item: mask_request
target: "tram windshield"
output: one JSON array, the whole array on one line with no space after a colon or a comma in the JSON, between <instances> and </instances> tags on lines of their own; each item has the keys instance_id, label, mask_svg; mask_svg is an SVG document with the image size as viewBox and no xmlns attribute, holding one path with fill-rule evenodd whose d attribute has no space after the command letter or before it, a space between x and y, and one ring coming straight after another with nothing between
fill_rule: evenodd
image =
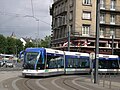
<instances>
[{"instance_id":1,"label":"tram windshield","mask_svg":"<svg viewBox=\"0 0 120 90\"><path fill-rule=\"evenodd\" d=\"M39 53L37 52L27 52L24 58L24 68L27 69L34 69L37 59L38 61Z\"/></svg>"},{"instance_id":2,"label":"tram windshield","mask_svg":"<svg viewBox=\"0 0 120 90\"><path fill-rule=\"evenodd\" d=\"M26 54L25 61L29 63L34 63L37 59L37 57L39 53L37 52L27 52Z\"/></svg>"}]
</instances>

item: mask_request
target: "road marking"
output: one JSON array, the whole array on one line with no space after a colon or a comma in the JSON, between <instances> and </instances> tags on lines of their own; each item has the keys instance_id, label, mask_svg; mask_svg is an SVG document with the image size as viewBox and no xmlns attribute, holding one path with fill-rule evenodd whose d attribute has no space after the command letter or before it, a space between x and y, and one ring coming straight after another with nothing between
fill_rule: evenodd
<instances>
[{"instance_id":1,"label":"road marking","mask_svg":"<svg viewBox=\"0 0 120 90\"><path fill-rule=\"evenodd\" d=\"M23 78L19 78L17 79L12 82L12 86L14 89L15 90L21 90L17 87L16 83L17 81L22 79Z\"/></svg>"},{"instance_id":2,"label":"road marking","mask_svg":"<svg viewBox=\"0 0 120 90\"><path fill-rule=\"evenodd\" d=\"M59 86L54 82L60 78L57 78L53 80L50 82L58 88L62 90L66 90L66 89Z\"/></svg>"},{"instance_id":3,"label":"road marking","mask_svg":"<svg viewBox=\"0 0 120 90\"><path fill-rule=\"evenodd\" d=\"M45 90L50 90L39 83L41 82L38 82L43 79L38 79L37 81L36 79L36 84L41 88Z\"/></svg>"},{"instance_id":4,"label":"road marking","mask_svg":"<svg viewBox=\"0 0 120 90\"><path fill-rule=\"evenodd\" d=\"M94 90L89 88L88 88L79 84L78 85L75 81L80 79L81 78L77 78L73 80L72 79L72 83L84 89L89 90Z\"/></svg>"}]
</instances>

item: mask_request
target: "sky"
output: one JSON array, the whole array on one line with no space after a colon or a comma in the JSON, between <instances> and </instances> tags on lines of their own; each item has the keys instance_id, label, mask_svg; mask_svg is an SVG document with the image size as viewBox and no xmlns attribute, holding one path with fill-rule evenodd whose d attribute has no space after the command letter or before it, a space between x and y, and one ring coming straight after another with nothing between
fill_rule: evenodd
<instances>
[{"instance_id":1,"label":"sky","mask_svg":"<svg viewBox=\"0 0 120 90\"><path fill-rule=\"evenodd\" d=\"M51 17L49 13L49 8L52 4L52 0L4 0L0 0L0 34L1 34L5 36L9 36L13 33L15 34L17 38L25 37L32 38L39 38L43 39L46 35L47 36L51 34ZM34 15L35 18L31 17ZM32 1L32 3L30 2ZM32 7L33 5L33 9Z\"/></svg>"}]
</instances>

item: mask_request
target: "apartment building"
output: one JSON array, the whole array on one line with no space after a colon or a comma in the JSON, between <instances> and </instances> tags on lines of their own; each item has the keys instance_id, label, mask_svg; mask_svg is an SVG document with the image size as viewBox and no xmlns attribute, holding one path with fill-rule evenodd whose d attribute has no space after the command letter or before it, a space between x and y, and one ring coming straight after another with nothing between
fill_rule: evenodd
<instances>
[{"instance_id":1,"label":"apartment building","mask_svg":"<svg viewBox=\"0 0 120 90\"><path fill-rule=\"evenodd\" d=\"M86 52L90 53L91 52L95 52L95 48L96 32L96 0L54 0L51 8L50 9L50 14L52 17L52 30L51 39L52 39L51 43L51 47L56 49L67 50L68 37L68 33L70 33L70 51L75 51ZM120 0L100 0L100 16L99 20L100 20L99 26L100 24L99 37L99 53L108 54L112 54L112 50L114 50L114 54L119 54L120 52L120 4Z\"/></svg>"}]
</instances>

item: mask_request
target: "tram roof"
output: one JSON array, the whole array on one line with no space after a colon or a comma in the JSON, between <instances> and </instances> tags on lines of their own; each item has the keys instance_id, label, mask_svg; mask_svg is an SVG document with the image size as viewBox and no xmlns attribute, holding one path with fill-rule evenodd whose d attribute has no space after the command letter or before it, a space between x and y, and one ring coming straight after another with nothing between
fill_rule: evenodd
<instances>
[{"instance_id":1,"label":"tram roof","mask_svg":"<svg viewBox=\"0 0 120 90\"><path fill-rule=\"evenodd\" d=\"M89 54L87 53L75 52L73 52L65 51L65 55L70 55L81 56L85 56L89 57Z\"/></svg>"},{"instance_id":2,"label":"tram roof","mask_svg":"<svg viewBox=\"0 0 120 90\"><path fill-rule=\"evenodd\" d=\"M29 52L38 52L42 50L46 50L43 48L26 48L26 50L24 51Z\"/></svg>"},{"instance_id":3,"label":"tram roof","mask_svg":"<svg viewBox=\"0 0 120 90\"><path fill-rule=\"evenodd\" d=\"M64 52L60 50L57 50L49 48L28 48L27 47L26 52L36 52L45 51L46 49L46 53L52 53L55 54L53 53L58 54L64 54Z\"/></svg>"},{"instance_id":4,"label":"tram roof","mask_svg":"<svg viewBox=\"0 0 120 90\"><path fill-rule=\"evenodd\" d=\"M45 48L47 53L51 53L60 54L64 54L64 52L60 50L57 50L49 48Z\"/></svg>"},{"instance_id":5,"label":"tram roof","mask_svg":"<svg viewBox=\"0 0 120 90\"><path fill-rule=\"evenodd\" d=\"M114 58L112 59L116 58L120 58L119 57L118 55L111 55L99 54L99 58Z\"/></svg>"}]
</instances>

